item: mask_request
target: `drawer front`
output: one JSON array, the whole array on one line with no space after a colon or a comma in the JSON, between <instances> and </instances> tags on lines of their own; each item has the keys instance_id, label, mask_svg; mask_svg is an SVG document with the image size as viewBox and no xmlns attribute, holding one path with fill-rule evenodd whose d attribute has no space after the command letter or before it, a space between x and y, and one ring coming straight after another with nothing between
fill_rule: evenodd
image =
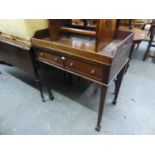
<instances>
[{"instance_id":1,"label":"drawer front","mask_svg":"<svg viewBox=\"0 0 155 155\"><path fill-rule=\"evenodd\" d=\"M37 53L37 57L43 59L43 60L49 62L47 63L51 63L59 66L63 66L63 57L61 57L61 56L50 53L43 51L44 52L40 51L38 52Z\"/></svg>"},{"instance_id":2,"label":"drawer front","mask_svg":"<svg viewBox=\"0 0 155 155\"><path fill-rule=\"evenodd\" d=\"M86 76L92 78L96 80L102 81L103 70L102 69L100 66L96 66L92 64L76 60L71 59L67 58L69 59L66 59L65 68L74 72L79 73L84 76Z\"/></svg>"},{"instance_id":3,"label":"drawer front","mask_svg":"<svg viewBox=\"0 0 155 155\"><path fill-rule=\"evenodd\" d=\"M98 81L102 82L103 70L104 69L100 66L99 66L89 63L79 60L75 60L74 58L66 57L62 55L52 54L54 53L49 53L45 51L40 51L38 52L37 53L37 59L38 57L39 61L43 61L55 66L61 67L63 69L68 70L81 75L87 77L91 78Z\"/></svg>"}]
</instances>

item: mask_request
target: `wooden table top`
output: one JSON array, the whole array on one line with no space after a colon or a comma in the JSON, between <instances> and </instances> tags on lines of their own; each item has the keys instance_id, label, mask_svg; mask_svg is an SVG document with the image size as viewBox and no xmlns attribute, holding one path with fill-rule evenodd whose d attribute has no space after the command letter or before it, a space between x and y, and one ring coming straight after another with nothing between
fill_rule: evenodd
<instances>
[{"instance_id":1,"label":"wooden table top","mask_svg":"<svg viewBox=\"0 0 155 155\"><path fill-rule=\"evenodd\" d=\"M121 26L120 25L119 30L127 31L135 33L134 34L133 42L138 42L143 41L148 33L147 31L136 28L128 29L130 28L125 26Z\"/></svg>"},{"instance_id":2,"label":"wooden table top","mask_svg":"<svg viewBox=\"0 0 155 155\"><path fill-rule=\"evenodd\" d=\"M80 57L84 59L88 59L92 61L97 62L101 64L111 65L113 63L113 59L115 59L116 55L120 45L125 46L124 44L128 44L132 43L131 39L129 38L133 38L133 33L125 31L122 31L117 34L115 39L111 41L108 45L101 50L97 52L95 52L95 42L92 38L91 40L89 39L84 38L75 36L74 35L68 36L62 36L59 40L53 41L52 42L48 33L47 32L46 34L44 29L44 34L42 30L42 33L41 38L39 35L32 38L32 46L35 47L39 48L43 48L47 50L57 51L57 53L59 53L77 57Z\"/></svg>"}]
</instances>

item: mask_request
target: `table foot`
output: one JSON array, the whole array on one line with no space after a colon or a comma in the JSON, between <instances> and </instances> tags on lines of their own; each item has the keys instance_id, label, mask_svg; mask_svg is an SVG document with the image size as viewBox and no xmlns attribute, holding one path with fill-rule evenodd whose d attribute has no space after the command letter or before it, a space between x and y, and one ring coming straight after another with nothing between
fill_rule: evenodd
<instances>
[{"instance_id":1,"label":"table foot","mask_svg":"<svg viewBox=\"0 0 155 155\"><path fill-rule=\"evenodd\" d=\"M97 132L100 132L101 128L101 125L97 125L95 129Z\"/></svg>"},{"instance_id":2,"label":"table foot","mask_svg":"<svg viewBox=\"0 0 155 155\"><path fill-rule=\"evenodd\" d=\"M117 100L113 100L112 104L115 105L117 104Z\"/></svg>"},{"instance_id":3,"label":"table foot","mask_svg":"<svg viewBox=\"0 0 155 155\"><path fill-rule=\"evenodd\" d=\"M103 113L104 106L106 98L107 88L106 86L101 86L100 102L99 107L98 116L97 125L95 129L97 129L95 130L99 132L101 129L101 124Z\"/></svg>"},{"instance_id":4,"label":"table foot","mask_svg":"<svg viewBox=\"0 0 155 155\"><path fill-rule=\"evenodd\" d=\"M54 96L50 96L49 98L50 100L54 100Z\"/></svg>"}]
</instances>

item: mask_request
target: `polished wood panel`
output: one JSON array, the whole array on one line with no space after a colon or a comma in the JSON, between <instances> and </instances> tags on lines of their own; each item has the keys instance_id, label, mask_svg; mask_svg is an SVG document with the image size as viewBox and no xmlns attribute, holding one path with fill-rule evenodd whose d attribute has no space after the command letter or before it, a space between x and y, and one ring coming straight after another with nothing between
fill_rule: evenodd
<instances>
[{"instance_id":1,"label":"polished wood panel","mask_svg":"<svg viewBox=\"0 0 155 155\"><path fill-rule=\"evenodd\" d=\"M97 23L96 38L96 46L95 50L96 52L101 50L109 43L114 39L116 24L116 20L112 20L108 19L106 20L98 20Z\"/></svg>"},{"instance_id":2,"label":"polished wood panel","mask_svg":"<svg viewBox=\"0 0 155 155\"><path fill-rule=\"evenodd\" d=\"M120 30L122 31L133 32L134 34L133 42L142 41L143 41L148 33L147 31L137 28L133 27L132 29L127 28L129 27L124 26L120 26L119 29Z\"/></svg>"},{"instance_id":3,"label":"polished wood panel","mask_svg":"<svg viewBox=\"0 0 155 155\"><path fill-rule=\"evenodd\" d=\"M84 30L72 28L65 27L61 27L60 30L61 31L69 33L73 33L81 35L90 36L96 36L96 32L88 30Z\"/></svg>"},{"instance_id":4,"label":"polished wood panel","mask_svg":"<svg viewBox=\"0 0 155 155\"><path fill-rule=\"evenodd\" d=\"M66 62L66 68L75 72L80 73L78 74L83 74L88 77L101 81L102 81L103 74L102 76L102 74L103 70L101 66L100 67L96 65L89 63L87 63L83 61L71 59L67 59Z\"/></svg>"},{"instance_id":5,"label":"polished wood panel","mask_svg":"<svg viewBox=\"0 0 155 155\"><path fill-rule=\"evenodd\" d=\"M71 25L72 21L70 19L64 20L53 19L49 19L48 22L49 28L49 32L51 41L55 41L60 39L61 35L62 35L60 29L62 26L67 26Z\"/></svg>"},{"instance_id":6,"label":"polished wood panel","mask_svg":"<svg viewBox=\"0 0 155 155\"><path fill-rule=\"evenodd\" d=\"M58 55L55 55L51 53L44 51L40 51L37 53L37 57L40 59L42 59L49 62L59 66L62 66L63 68L63 64L62 57Z\"/></svg>"},{"instance_id":7,"label":"polished wood panel","mask_svg":"<svg viewBox=\"0 0 155 155\"><path fill-rule=\"evenodd\" d=\"M87 24L84 24L83 27L80 23L80 26L76 27L73 28L72 21L72 20L55 19L51 20L53 19L49 20L49 27L50 37L51 41L58 41L63 35L67 35L68 36L72 34L84 35L85 36L94 37L95 42L95 46L94 51L97 52L101 50L104 47L110 42L113 40L115 34L116 24L116 20L112 19L100 19L96 20L96 22L95 29L91 29ZM86 21L88 20L83 20ZM83 22L86 23L88 22ZM90 37L89 40L91 39ZM63 33L64 32L66 33Z\"/></svg>"},{"instance_id":8,"label":"polished wood panel","mask_svg":"<svg viewBox=\"0 0 155 155\"><path fill-rule=\"evenodd\" d=\"M92 79L97 82L101 82L100 83L104 81L105 84L109 82L108 81L107 77L102 75L104 72L104 74L108 74L109 67L107 65L107 67L95 62L91 62L74 56L64 55L66 54L55 53L54 51L50 51L50 52L47 50L42 50L36 53L37 57L37 60L51 65L52 66L66 70L70 71L74 74L82 74L83 77L87 79Z\"/></svg>"}]
</instances>

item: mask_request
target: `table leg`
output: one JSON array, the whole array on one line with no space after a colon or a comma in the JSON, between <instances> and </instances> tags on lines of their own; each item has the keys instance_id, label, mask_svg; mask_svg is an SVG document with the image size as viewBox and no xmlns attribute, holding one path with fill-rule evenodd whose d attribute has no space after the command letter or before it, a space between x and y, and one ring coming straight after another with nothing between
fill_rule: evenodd
<instances>
[{"instance_id":1,"label":"table leg","mask_svg":"<svg viewBox=\"0 0 155 155\"><path fill-rule=\"evenodd\" d=\"M48 81L47 77L48 77L47 73L47 69L44 64L39 65L43 68L42 69L44 75L43 76L44 80L47 90L49 97L50 100L53 100L54 98L53 94L50 87L48 83Z\"/></svg>"},{"instance_id":2,"label":"table leg","mask_svg":"<svg viewBox=\"0 0 155 155\"><path fill-rule=\"evenodd\" d=\"M134 42L131 47L130 53L129 56L130 61L131 60L134 49L135 45Z\"/></svg>"},{"instance_id":3,"label":"table leg","mask_svg":"<svg viewBox=\"0 0 155 155\"><path fill-rule=\"evenodd\" d=\"M101 129L101 124L102 118L104 107L105 102L106 98L107 88L106 86L101 86L100 102L99 107L98 116L97 125L95 129L97 129L95 130L99 132Z\"/></svg>"},{"instance_id":4,"label":"table leg","mask_svg":"<svg viewBox=\"0 0 155 155\"><path fill-rule=\"evenodd\" d=\"M73 79L72 74L68 73L64 71L64 79L65 83L71 86L73 84L73 80L71 79Z\"/></svg>"},{"instance_id":5,"label":"table leg","mask_svg":"<svg viewBox=\"0 0 155 155\"><path fill-rule=\"evenodd\" d=\"M98 85L96 83L94 90L94 92L92 93L97 94L98 90Z\"/></svg>"},{"instance_id":6,"label":"table leg","mask_svg":"<svg viewBox=\"0 0 155 155\"><path fill-rule=\"evenodd\" d=\"M40 97L41 95L42 102L45 102L45 100L43 92L42 85L39 73L39 66L40 68L39 63L34 59L36 58L35 53L33 49L32 48L29 52L29 54L31 58L33 66L35 81L37 86L40 92Z\"/></svg>"},{"instance_id":7,"label":"table leg","mask_svg":"<svg viewBox=\"0 0 155 155\"><path fill-rule=\"evenodd\" d=\"M149 41L146 52L145 53L143 59L143 61L145 61L150 50L151 45L150 41Z\"/></svg>"},{"instance_id":8,"label":"table leg","mask_svg":"<svg viewBox=\"0 0 155 155\"><path fill-rule=\"evenodd\" d=\"M40 95L42 99L42 102L45 102L45 100L43 92L42 85L39 74L38 70L39 69L35 67L37 66L34 67L35 79L36 83L38 88L40 92Z\"/></svg>"},{"instance_id":9,"label":"table leg","mask_svg":"<svg viewBox=\"0 0 155 155\"><path fill-rule=\"evenodd\" d=\"M126 66L127 68L126 64L124 68L123 66L123 68L117 76L117 80L113 81L115 82L115 94L114 99L112 103L114 105L116 105L119 92L123 78L124 73L126 70Z\"/></svg>"}]
</instances>

